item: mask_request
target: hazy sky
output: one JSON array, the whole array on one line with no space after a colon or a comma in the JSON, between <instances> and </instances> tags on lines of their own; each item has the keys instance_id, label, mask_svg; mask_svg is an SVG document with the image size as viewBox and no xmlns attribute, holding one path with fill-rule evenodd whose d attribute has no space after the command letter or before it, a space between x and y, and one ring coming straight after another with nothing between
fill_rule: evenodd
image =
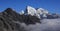
<instances>
[{"instance_id":1,"label":"hazy sky","mask_svg":"<svg viewBox=\"0 0 60 31\"><path fill-rule=\"evenodd\" d=\"M60 14L60 0L0 0L0 12L6 9L6 8L10 8L14 9L18 12L22 11L20 10L25 10L26 9L26 5L27 7L28 5L33 7L36 8L42 8L46 9L52 13L56 13L55 12Z\"/></svg>"}]
</instances>

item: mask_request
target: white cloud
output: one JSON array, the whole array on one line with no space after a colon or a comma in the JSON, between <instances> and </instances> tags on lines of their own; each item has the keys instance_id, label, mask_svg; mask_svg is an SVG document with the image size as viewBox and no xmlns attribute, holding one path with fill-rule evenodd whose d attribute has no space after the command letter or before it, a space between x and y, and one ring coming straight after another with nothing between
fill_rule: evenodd
<instances>
[{"instance_id":1,"label":"white cloud","mask_svg":"<svg viewBox=\"0 0 60 31\"><path fill-rule=\"evenodd\" d=\"M25 29L28 31L60 31L60 19L45 19L41 20L42 23L41 24L37 23L34 25L31 24L27 26L25 26Z\"/></svg>"},{"instance_id":2,"label":"white cloud","mask_svg":"<svg viewBox=\"0 0 60 31\"><path fill-rule=\"evenodd\" d=\"M41 20L42 23L41 24L39 23L27 25L23 23L19 23L18 21L18 25L19 24L23 27L24 27L25 30L30 31L60 31L60 19L45 19Z\"/></svg>"}]
</instances>

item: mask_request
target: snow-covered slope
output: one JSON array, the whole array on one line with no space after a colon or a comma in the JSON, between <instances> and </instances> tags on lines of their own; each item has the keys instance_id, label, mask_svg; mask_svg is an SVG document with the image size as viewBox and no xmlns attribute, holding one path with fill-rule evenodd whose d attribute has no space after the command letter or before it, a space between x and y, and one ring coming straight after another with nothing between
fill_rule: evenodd
<instances>
[{"instance_id":1,"label":"snow-covered slope","mask_svg":"<svg viewBox=\"0 0 60 31\"><path fill-rule=\"evenodd\" d=\"M43 15L43 17L47 17L46 14L50 13L46 10L42 8L40 8L36 9L30 6L27 6L27 10L24 12L28 12L25 14L28 14L29 16L29 14L33 16L38 16L36 17L41 18L40 14L41 15Z\"/></svg>"},{"instance_id":2,"label":"snow-covered slope","mask_svg":"<svg viewBox=\"0 0 60 31\"><path fill-rule=\"evenodd\" d=\"M29 14L33 16L34 14L35 16L36 10L36 9L30 6L27 6L27 14Z\"/></svg>"},{"instance_id":3,"label":"snow-covered slope","mask_svg":"<svg viewBox=\"0 0 60 31\"><path fill-rule=\"evenodd\" d=\"M50 19L59 18L60 16L55 13L56 14L52 14L48 12L48 10L41 8L39 8L37 9L30 6L27 6L25 11L23 11L19 14L23 14L35 16L39 18L40 19L46 18Z\"/></svg>"},{"instance_id":4,"label":"snow-covered slope","mask_svg":"<svg viewBox=\"0 0 60 31\"><path fill-rule=\"evenodd\" d=\"M46 14L50 13L46 10L42 8L38 8L40 9L37 9L37 13L42 14Z\"/></svg>"},{"instance_id":5,"label":"snow-covered slope","mask_svg":"<svg viewBox=\"0 0 60 31\"><path fill-rule=\"evenodd\" d=\"M48 17L46 16L49 12L48 11L42 8L40 8L36 10L36 12L37 14L35 15L39 15L38 17L40 16L41 18L40 14L41 15L43 16L41 17Z\"/></svg>"}]
</instances>

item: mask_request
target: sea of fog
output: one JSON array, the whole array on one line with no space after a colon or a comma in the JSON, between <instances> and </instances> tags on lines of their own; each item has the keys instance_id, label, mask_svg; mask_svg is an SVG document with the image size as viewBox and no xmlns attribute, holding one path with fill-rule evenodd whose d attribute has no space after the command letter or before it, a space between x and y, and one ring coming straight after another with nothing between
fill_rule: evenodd
<instances>
[{"instance_id":1,"label":"sea of fog","mask_svg":"<svg viewBox=\"0 0 60 31\"><path fill-rule=\"evenodd\" d=\"M26 31L60 31L60 18L56 19L46 19L40 20L41 22L41 24L39 23L26 25L25 23L22 23L16 22L21 25L22 28L23 26Z\"/></svg>"}]
</instances>

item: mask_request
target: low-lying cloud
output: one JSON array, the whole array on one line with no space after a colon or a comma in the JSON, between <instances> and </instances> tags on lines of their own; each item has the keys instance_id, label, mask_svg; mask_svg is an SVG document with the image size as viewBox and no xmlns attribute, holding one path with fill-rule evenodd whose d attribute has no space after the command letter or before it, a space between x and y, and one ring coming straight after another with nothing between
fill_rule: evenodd
<instances>
[{"instance_id":1,"label":"low-lying cloud","mask_svg":"<svg viewBox=\"0 0 60 31\"><path fill-rule=\"evenodd\" d=\"M60 19L45 19L41 20L42 23L41 24L39 23L27 25L23 24L25 23L20 24L26 29L24 30L31 31L60 31Z\"/></svg>"}]
</instances>

